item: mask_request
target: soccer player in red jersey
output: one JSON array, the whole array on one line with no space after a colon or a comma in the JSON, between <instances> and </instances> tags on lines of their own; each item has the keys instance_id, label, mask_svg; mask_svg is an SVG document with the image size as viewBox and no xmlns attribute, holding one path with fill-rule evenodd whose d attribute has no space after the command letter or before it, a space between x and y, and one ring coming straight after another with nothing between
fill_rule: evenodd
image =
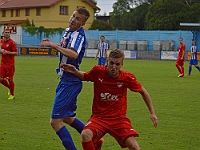
<instances>
[{"instance_id":1,"label":"soccer player in red jersey","mask_svg":"<svg viewBox=\"0 0 200 150\"><path fill-rule=\"evenodd\" d=\"M120 70L123 65L124 55L123 51L115 49L111 51L108 58L105 66L101 66L97 65L93 67L90 71L84 73L76 69L72 65L66 64L61 64L60 67L65 71L67 71L79 77L81 80L94 82L94 94L92 110L92 114L90 118L84 128L81 134L82 138L82 146L84 150L101 150L101 145L98 149L95 144L107 133L114 137L121 147L124 148L128 147L129 150L140 150L140 147L134 137L138 137L138 133L134 129L131 124L130 119L126 116L127 106L127 89L131 89L129 90L140 93L150 112L150 117L155 127L157 126L158 122L157 116L156 116L150 96L146 89L138 82L135 76L131 73L126 71Z\"/></svg>"},{"instance_id":2,"label":"soccer player in red jersey","mask_svg":"<svg viewBox=\"0 0 200 150\"><path fill-rule=\"evenodd\" d=\"M176 67L178 70L180 74L179 73L178 77L184 77L184 62L186 50L186 47L184 43L183 42L183 38L179 38L180 43L178 57L176 61Z\"/></svg>"},{"instance_id":3,"label":"soccer player in red jersey","mask_svg":"<svg viewBox=\"0 0 200 150\"><path fill-rule=\"evenodd\" d=\"M14 58L17 54L17 49L16 44L10 37L10 31L9 29L5 29L4 32L4 37L1 41L1 49L0 53L2 56L0 67L0 82L9 89L8 92L8 99L14 99L14 83L13 79L15 70L15 62Z\"/></svg>"}]
</instances>

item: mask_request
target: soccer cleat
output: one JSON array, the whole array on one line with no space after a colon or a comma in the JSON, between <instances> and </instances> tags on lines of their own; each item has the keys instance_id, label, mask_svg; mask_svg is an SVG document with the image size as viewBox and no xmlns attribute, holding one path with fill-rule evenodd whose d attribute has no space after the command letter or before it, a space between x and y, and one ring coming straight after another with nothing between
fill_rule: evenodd
<instances>
[{"instance_id":1,"label":"soccer cleat","mask_svg":"<svg viewBox=\"0 0 200 150\"><path fill-rule=\"evenodd\" d=\"M101 150L102 145L104 141L104 139L102 138L96 143L95 144L95 149L97 150Z\"/></svg>"},{"instance_id":2,"label":"soccer cleat","mask_svg":"<svg viewBox=\"0 0 200 150\"><path fill-rule=\"evenodd\" d=\"M187 74L187 76L190 76L190 74Z\"/></svg>"},{"instance_id":3,"label":"soccer cleat","mask_svg":"<svg viewBox=\"0 0 200 150\"><path fill-rule=\"evenodd\" d=\"M183 76L185 75L182 74L178 75L178 77L185 77Z\"/></svg>"},{"instance_id":4,"label":"soccer cleat","mask_svg":"<svg viewBox=\"0 0 200 150\"><path fill-rule=\"evenodd\" d=\"M9 100L13 100L14 98L13 94L12 96L11 94L8 98Z\"/></svg>"}]
</instances>

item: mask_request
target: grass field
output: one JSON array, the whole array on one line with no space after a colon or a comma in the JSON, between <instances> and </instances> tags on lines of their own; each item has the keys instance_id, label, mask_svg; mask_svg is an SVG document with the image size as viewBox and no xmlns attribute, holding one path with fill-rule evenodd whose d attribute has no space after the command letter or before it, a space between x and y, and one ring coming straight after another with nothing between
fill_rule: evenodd
<instances>
[{"instance_id":1,"label":"grass field","mask_svg":"<svg viewBox=\"0 0 200 150\"><path fill-rule=\"evenodd\" d=\"M125 60L124 65L122 69L127 70L135 74L137 78L150 93L159 122L158 127L154 129L153 124L149 118L149 113L139 93L128 92L128 109L127 114L136 130L140 135L137 140L143 150L200 150L200 116L199 112L200 108L200 74L197 70L193 68L191 77L177 78L178 74L173 61L158 61L136 60ZM16 85L15 94L15 100L7 100L7 89L0 84L0 150L64 150L59 139L49 124L49 119L55 93L55 88L59 80L55 72L58 62L58 58L50 57L24 57L18 56L16 59L16 71L14 80ZM84 86L82 91L79 95L78 104L77 115L84 123L90 117L93 93L92 83L84 82ZM117 143L110 135L106 135L104 144L101 150L117 150L121 149ZM90 58L84 58L80 70L87 71L97 62ZM69 127L78 150L82 150L80 139L80 135L74 130ZM189 62L185 62L185 72L187 72Z\"/></svg>"}]
</instances>

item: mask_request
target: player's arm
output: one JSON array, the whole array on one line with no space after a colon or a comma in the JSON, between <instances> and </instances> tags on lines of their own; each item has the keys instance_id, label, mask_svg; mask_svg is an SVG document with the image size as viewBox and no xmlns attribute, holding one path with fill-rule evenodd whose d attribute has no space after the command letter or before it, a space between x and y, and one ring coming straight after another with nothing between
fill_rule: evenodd
<instances>
[{"instance_id":1,"label":"player's arm","mask_svg":"<svg viewBox=\"0 0 200 150\"><path fill-rule=\"evenodd\" d=\"M78 54L75 50L61 47L61 46L56 43L50 42L49 39L45 38L45 40L44 38L40 44L42 46L48 46L54 48L60 52L65 56L71 59L75 60L78 56Z\"/></svg>"},{"instance_id":2,"label":"player's arm","mask_svg":"<svg viewBox=\"0 0 200 150\"><path fill-rule=\"evenodd\" d=\"M151 98L149 94L145 88L143 86L139 92L142 96L142 97L146 104L150 112L150 117L153 122L155 127L157 127L158 121L157 117L154 111L154 109Z\"/></svg>"},{"instance_id":3,"label":"player's arm","mask_svg":"<svg viewBox=\"0 0 200 150\"><path fill-rule=\"evenodd\" d=\"M98 56L100 51L99 50L98 48L95 58L95 60L96 60Z\"/></svg>"},{"instance_id":4,"label":"player's arm","mask_svg":"<svg viewBox=\"0 0 200 150\"><path fill-rule=\"evenodd\" d=\"M82 80L84 80L84 72L80 71L75 68L76 67L70 64L62 64L61 63L60 68L64 69L62 70L65 71L69 72L73 74Z\"/></svg>"},{"instance_id":5,"label":"player's arm","mask_svg":"<svg viewBox=\"0 0 200 150\"><path fill-rule=\"evenodd\" d=\"M186 50L184 45L184 47L182 52L182 56L181 59L184 60Z\"/></svg>"},{"instance_id":6,"label":"player's arm","mask_svg":"<svg viewBox=\"0 0 200 150\"><path fill-rule=\"evenodd\" d=\"M12 55L16 56L18 53L15 51L12 52L2 49L2 53L6 55Z\"/></svg>"}]
</instances>

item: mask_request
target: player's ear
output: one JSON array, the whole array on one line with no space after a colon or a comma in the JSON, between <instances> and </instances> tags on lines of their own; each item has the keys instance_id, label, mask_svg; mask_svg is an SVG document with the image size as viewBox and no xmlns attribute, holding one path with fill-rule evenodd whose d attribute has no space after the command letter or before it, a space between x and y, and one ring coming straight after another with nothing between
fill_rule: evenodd
<instances>
[{"instance_id":1,"label":"player's ear","mask_svg":"<svg viewBox=\"0 0 200 150\"><path fill-rule=\"evenodd\" d=\"M86 25L85 24L85 22L82 22L82 26Z\"/></svg>"}]
</instances>

